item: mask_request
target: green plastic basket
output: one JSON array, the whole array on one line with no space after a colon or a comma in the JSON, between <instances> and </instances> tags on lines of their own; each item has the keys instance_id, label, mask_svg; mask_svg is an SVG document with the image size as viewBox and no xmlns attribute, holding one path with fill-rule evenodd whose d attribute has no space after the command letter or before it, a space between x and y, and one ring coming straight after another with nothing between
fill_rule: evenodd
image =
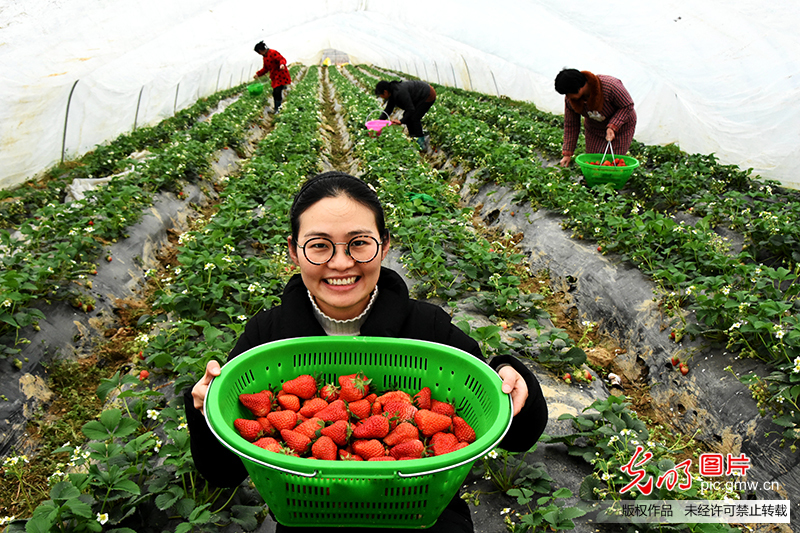
<instances>
[{"instance_id":1,"label":"green plastic basket","mask_svg":"<svg viewBox=\"0 0 800 533\"><path fill-rule=\"evenodd\" d=\"M576 162L580 167L584 176L587 185L592 186L600 184L609 183L617 190L622 188L639 164L638 160L630 156L622 155L614 156L625 160L626 166L618 166L620 167L593 165L591 162L603 161L604 154L582 154L576 157ZM606 153L605 158L613 161L614 157Z\"/></svg>"},{"instance_id":2,"label":"green plastic basket","mask_svg":"<svg viewBox=\"0 0 800 533\"><path fill-rule=\"evenodd\" d=\"M264 85L261 83L253 83L249 85L248 86L248 91L250 95L254 95L254 96L262 94L264 89Z\"/></svg>"},{"instance_id":3,"label":"green plastic basket","mask_svg":"<svg viewBox=\"0 0 800 533\"><path fill-rule=\"evenodd\" d=\"M502 380L486 363L465 352L448 346L424 341L375 337L333 337L295 338L264 344L241 354L223 366L220 376L213 380L207 393L205 410L209 426L221 443L241 457L251 479L277 520L284 525L405 528L424 528L432 525L459 489L475 460L483 456L500 442L510 426L512 409L510 397L501 391ZM431 387L432 398L454 400L457 411L474 429L479 438L465 448L440 456L400 461L362 462L312 460L266 451L243 439L232 425L236 418L253 418L238 400L240 394L257 392L267 388L279 388L283 382L305 373L317 374L327 382L358 371L364 372L380 390L398 388L413 394L425 386Z\"/></svg>"}]
</instances>

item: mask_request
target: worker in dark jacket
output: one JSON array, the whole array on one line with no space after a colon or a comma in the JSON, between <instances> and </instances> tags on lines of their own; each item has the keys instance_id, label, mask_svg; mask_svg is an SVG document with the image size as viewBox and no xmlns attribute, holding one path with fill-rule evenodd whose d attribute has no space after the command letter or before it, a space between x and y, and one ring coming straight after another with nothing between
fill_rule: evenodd
<instances>
[{"instance_id":1,"label":"worker in dark jacket","mask_svg":"<svg viewBox=\"0 0 800 533\"><path fill-rule=\"evenodd\" d=\"M392 119L392 123L396 125L405 124L411 137L415 138L421 149L425 148L424 134L422 129L421 120L435 102L436 93L433 87L427 82L411 80L409 81L378 81L374 93L386 101L385 113L387 120L396 106L405 111L401 120Z\"/></svg>"},{"instance_id":2,"label":"worker in dark jacket","mask_svg":"<svg viewBox=\"0 0 800 533\"><path fill-rule=\"evenodd\" d=\"M314 336L337 335L412 338L445 344L465 351L482 360L483 356L477 342L452 323L448 313L437 305L411 299L403 279L394 271L381 266L391 244L378 195L358 178L334 170L311 178L295 197L290 213L292 235L288 237L289 255L301 271L286 284L280 305L260 312L249 321L228 358L233 358L256 346L280 339ZM219 487L235 487L248 476L241 459L221 444L210 431L204 417L205 397L212 378L220 375L220 364L212 359L207 365L205 374L184 396L194 464L208 482ZM521 361L510 355L499 355L488 363L502 378L502 390L513 400L513 421L500 446L510 451L528 451L541 436L548 419L547 406L536 377ZM467 503L456 495L429 531L435 533L472 533L474 529ZM290 527L278 523L276 532L330 532L339 529ZM364 533L387 529L367 528ZM406 529L392 529L398 533L410 531Z\"/></svg>"}]
</instances>

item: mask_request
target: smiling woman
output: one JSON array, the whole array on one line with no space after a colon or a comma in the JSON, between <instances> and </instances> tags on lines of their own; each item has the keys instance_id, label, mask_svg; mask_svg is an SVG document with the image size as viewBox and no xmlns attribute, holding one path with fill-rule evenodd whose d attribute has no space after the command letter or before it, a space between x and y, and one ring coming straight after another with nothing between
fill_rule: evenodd
<instances>
[{"instance_id":1,"label":"smiling woman","mask_svg":"<svg viewBox=\"0 0 800 533\"><path fill-rule=\"evenodd\" d=\"M300 270L286 285L279 306L261 312L250 320L229 356L229 360L253 347L279 339L332 335L356 335L418 339L453 346L484 360L478 343L453 324L445 310L432 304L410 299L406 285L397 273L380 265L388 252L390 240L385 225L383 209L375 192L360 179L340 172L327 172L310 179L296 195L290 213L292 235L287 238L290 257ZM536 377L522 362L509 355L501 355L488 362L502 378L502 391L512 397L514 417L511 427L500 446L509 451L527 451L536 443L547 422L547 407ZM184 396L194 462L200 472L211 484L223 487L236 486L247 477L247 472L239 457L226 449L210 432L202 414L210 380L221 373L219 363L211 360L202 379ZM456 495L429 531L472 532L473 527L467 503ZM278 525L276 531L312 531ZM315 527L313 531L328 531Z\"/></svg>"}]
</instances>

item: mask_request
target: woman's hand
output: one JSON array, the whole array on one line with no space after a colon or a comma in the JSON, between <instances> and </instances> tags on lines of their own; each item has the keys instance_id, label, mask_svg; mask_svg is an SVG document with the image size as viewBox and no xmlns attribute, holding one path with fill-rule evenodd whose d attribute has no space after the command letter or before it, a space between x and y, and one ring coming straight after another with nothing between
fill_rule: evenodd
<instances>
[{"instance_id":1,"label":"woman's hand","mask_svg":"<svg viewBox=\"0 0 800 533\"><path fill-rule=\"evenodd\" d=\"M564 156L563 156L559 163L560 166L565 168L569 166L571 160L571 156L567 155L566 155Z\"/></svg>"},{"instance_id":2,"label":"woman's hand","mask_svg":"<svg viewBox=\"0 0 800 533\"><path fill-rule=\"evenodd\" d=\"M401 124L400 120L396 119L391 119L392 126L393 125L401 125Z\"/></svg>"},{"instance_id":3,"label":"woman's hand","mask_svg":"<svg viewBox=\"0 0 800 533\"><path fill-rule=\"evenodd\" d=\"M528 395L528 389L523 377L510 365L501 367L498 373L503 380L502 387L503 392L511 395L514 416L518 414L526 402Z\"/></svg>"},{"instance_id":4,"label":"woman's hand","mask_svg":"<svg viewBox=\"0 0 800 533\"><path fill-rule=\"evenodd\" d=\"M611 128L607 128L606 135L606 140L609 142L613 142L615 138L615 131Z\"/></svg>"},{"instance_id":5,"label":"woman's hand","mask_svg":"<svg viewBox=\"0 0 800 533\"><path fill-rule=\"evenodd\" d=\"M194 407L200 411L204 416L204 404L207 391L212 379L220 375L220 365L215 359L208 362L204 376L194 386L191 393L192 394Z\"/></svg>"}]
</instances>

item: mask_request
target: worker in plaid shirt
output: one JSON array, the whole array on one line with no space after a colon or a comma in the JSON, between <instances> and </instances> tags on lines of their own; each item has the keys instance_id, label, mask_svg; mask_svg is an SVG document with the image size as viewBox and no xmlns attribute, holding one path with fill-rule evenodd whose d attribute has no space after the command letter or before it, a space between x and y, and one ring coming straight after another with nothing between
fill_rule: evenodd
<instances>
[{"instance_id":1,"label":"worker in plaid shirt","mask_svg":"<svg viewBox=\"0 0 800 533\"><path fill-rule=\"evenodd\" d=\"M630 94L619 79L605 75L596 75L588 71L579 71L575 69L563 69L555 78L555 88L558 93L565 95L564 136L560 165L564 167L568 166L574 153L580 132L580 119L584 116L584 131L587 153L603 153L610 141L614 155L622 155L627 153L633 138L637 119L633 101Z\"/></svg>"}]
</instances>

